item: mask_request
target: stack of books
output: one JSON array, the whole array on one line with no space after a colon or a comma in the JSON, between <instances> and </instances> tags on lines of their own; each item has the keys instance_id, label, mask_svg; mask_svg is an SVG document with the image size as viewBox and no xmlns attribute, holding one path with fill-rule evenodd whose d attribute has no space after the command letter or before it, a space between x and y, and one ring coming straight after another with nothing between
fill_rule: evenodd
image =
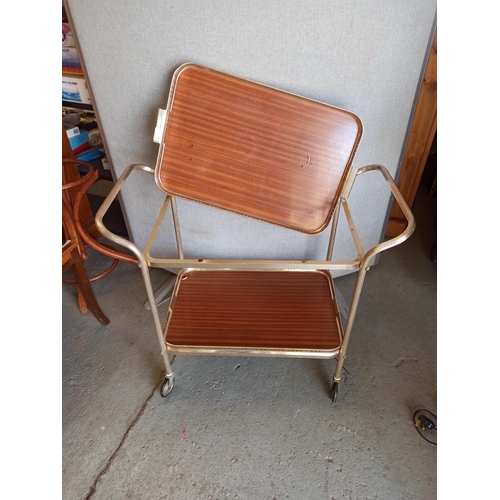
<instances>
[{"instance_id":1,"label":"stack of books","mask_svg":"<svg viewBox=\"0 0 500 500\"><path fill-rule=\"evenodd\" d=\"M102 144L95 146L91 146L91 139L88 130L82 130L78 127L68 127L66 131L75 159L89 162L90 161L100 157L104 157L105 153Z\"/></svg>"}]
</instances>

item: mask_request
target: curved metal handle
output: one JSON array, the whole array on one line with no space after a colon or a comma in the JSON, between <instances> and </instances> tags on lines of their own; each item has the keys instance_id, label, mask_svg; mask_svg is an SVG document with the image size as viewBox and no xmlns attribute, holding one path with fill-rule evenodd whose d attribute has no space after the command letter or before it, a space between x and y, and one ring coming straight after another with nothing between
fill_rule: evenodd
<instances>
[{"instance_id":1,"label":"curved metal handle","mask_svg":"<svg viewBox=\"0 0 500 500\"><path fill-rule=\"evenodd\" d=\"M103 218L110 206L117 196L123 185L131 173L135 170L142 170L152 174L154 174L154 169L141 164L132 164L125 169L99 208L95 216L95 225L101 234L111 241L128 249L136 255L140 265L147 265L147 261L144 254L139 248L139 247L130 241L111 232L103 223Z\"/></svg>"},{"instance_id":2,"label":"curved metal handle","mask_svg":"<svg viewBox=\"0 0 500 500\"><path fill-rule=\"evenodd\" d=\"M406 229L398 236L375 246L366 252L361 263L361 267L363 267L377 254L392 247L396 246L408 239L414 231L416 226L414 217L404 198L387 169L381 165L375 164L371 164L358 169L356 176L371 171L377 170L383 175L391 190L394 196L395 201L397 202L408 222Z\"/></svg>"},{"instance_id":3,"label":"curved metal handle","mask_svg":"<svg viewBox=\"0 0 500 500\"><path fill-rule=\"evenodd\" d=\"M148 262L143 252L132 242L109 231L104 225L102 220L104 216L130 174L135 170L142 170L154 175L155 171L151 168L141 164L132 164L126 168L113 187L97 212L95 218L95 224L101 234L110 240L132 251L137 257L139 266L143 278L148 300L161 350L161 354L164 360L167 378L172 376L172 371L165 342L163 335L162 327L156 303L149 272Z\"/></svg>"}]
</instances>

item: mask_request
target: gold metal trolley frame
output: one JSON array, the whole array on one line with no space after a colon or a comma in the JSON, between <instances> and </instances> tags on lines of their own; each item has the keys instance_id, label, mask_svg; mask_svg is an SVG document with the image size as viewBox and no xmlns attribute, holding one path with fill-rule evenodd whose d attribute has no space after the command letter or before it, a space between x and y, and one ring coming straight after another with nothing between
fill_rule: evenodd
<instances>
[{"instance_id":1,"label":"gold metal trolley frame","mask_svg":"<svg viewBox=\"0 0 500 500\"><path fill-rule=\"evenodd\" d=\"M160 144L156 169L136 163L126 168L96 214L95 223L105 238L130 250L138 259L166 371L160 393L165 398L174 387L174 377L169 360L169 353L205 355L305 357L338 359L332 386L332 400L336 401L342 370L365 277L374 256L405 241L414 231L415 219L387 169L380 165L369 165L356 169L351 166L362 134L362 123L356 115L344 110L187 62L174 73L166 110L160 110L154 140ZM189 259L184 257L177 205L177 196L308 234L318 234L332 224L325 261L279 260ZM364 250L347 201L356 178L369 172L381 173L409 223L399 236ZM136 171L154 174L157 185L167 195L145 248L141 249L131 241L111 233L104 225L103 218L129 176ZM149 273L150 268L179 269L165 321L161 322ZM342 322L330 271L357 271L358 275L345 327ZM154 258L150 253L170 203L179 258ZM341 209L345 214L357 253L355 260L331 261Z\"/></svg>"}]
</instances>

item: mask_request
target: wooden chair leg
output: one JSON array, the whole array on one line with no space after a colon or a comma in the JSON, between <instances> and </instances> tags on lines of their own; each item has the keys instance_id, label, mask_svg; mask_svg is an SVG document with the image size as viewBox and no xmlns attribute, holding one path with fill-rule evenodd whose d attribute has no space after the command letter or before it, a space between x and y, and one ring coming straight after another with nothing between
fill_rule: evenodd
<instances>
[{"instance_id":1,"label":"wooden chair leg","mask_svg":"<svg viewBox=\"0 0 500 500\"><path fill-rule=\"evenodd\" d=\"M80 311L84 314L88 313L88 309L87 304L84 297L82 292L78 286L77 285L78 302Z\"/></svg>"},{"instance_id":2,"label":"wooden chair leg","mask_svg":"<svg viewBox=\"0 0 500 500\"><path fill-rule=\"evenodd\" d=\"M82 295L88 308L93 314L99 322L105 325L109 324L110 320L106 317L100 308L92 288L81 257L77 247L75 247L71 252L73 264L71 268L77 282L78 288Z\"/></svg>"}]
</instances>

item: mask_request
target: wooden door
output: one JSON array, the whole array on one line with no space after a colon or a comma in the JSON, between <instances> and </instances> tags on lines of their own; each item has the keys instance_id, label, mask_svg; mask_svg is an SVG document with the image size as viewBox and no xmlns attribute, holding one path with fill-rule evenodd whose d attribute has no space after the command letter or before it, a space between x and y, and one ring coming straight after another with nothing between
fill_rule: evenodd
<instances>
[{"instance_id":1,"label":"wooden door","mask_svg":"<svg viewBox=\"0 0 500 500\"><path fill-rule=\"evenodd\" d=\"M410 208L412 207L424 168L437 130L437 32L434 37L414 118L407 147L398 181L398 187ZM398 205L393 202L386 230L386 236L393 237L399 235L406 227L406 220Z\"/></svg>"}]
</instances>

